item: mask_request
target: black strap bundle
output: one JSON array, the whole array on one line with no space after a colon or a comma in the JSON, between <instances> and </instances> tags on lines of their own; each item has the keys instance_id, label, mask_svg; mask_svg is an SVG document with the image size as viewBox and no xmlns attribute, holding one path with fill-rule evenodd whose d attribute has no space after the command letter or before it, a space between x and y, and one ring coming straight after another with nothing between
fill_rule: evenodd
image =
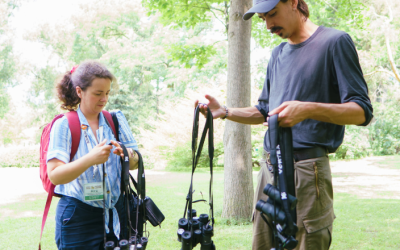
<instances>
[{"instance_id":1,"label":"black strap bundle","mask_svg":"<svg viewBox=\"0 0 400 250\"><path fill-rule=\"evenodd\" d=\"M199 200L193 201L193 179L194 173L200 157L207 133L208 131L208 149L210 170L210 174L209 195L210 217L213 228L214 226L213 198L212 184L213 186L213 161L214 151L213 128L213 117L211 111L207 106L207 114L206 121L200 141L199 145L197 146L198 135L199 125L199 119L200 109L198 105L194 112L194 116L192 136L192 166L191 183L189 189L188 195L183 218L185 218L187 210L192 211L192 204L201 201L206 201L204 200ZM192 220L192 213L189 213L188 218L190 220Z\"/></svg>"},{"instance_id":2,"label":"black strap bundle","mask_svg":"<svg viewBox=\"0 0 400 250\"><path fill-rule=\"evenodd\" d=\"M287 128L279 127L278 118L278 114L273 116L269 117L268 126L268 130L270 142L270 161L274 169L274 184L280 192L280 203L286 216L286 224L287 228L286 231L287 235L295 237L297 231L296 222L296 209L290 209L291 205L288 199L289 195L295 197L294 167L293 152L293 145L292 132L291 128ZM273 226L275 238L276 249L280 249L278 245L279 240L277 230L275 226ZM274 225L276 222L276 214L274 211ZM274 208L277 205L274 199Z\"/></svg>"},{"instance_id":3,"label":"black strap bundle","mask_svg":"<svg viewBox=\"0 0 400 250\"><path fill-rule=\"evenodd\" d=\"M139 225L139 222L146 222L146 211L145 206L143 206L146 197L145 190L145 175L144 171L143 160L141 155L137 150L136 152L139 158L138 167L137 179L137 183L129 172L129 161L128 152L125 146L121 143L119 143L123 151L124 155L124 159L121 158L122 168L121 185L121 189L123 190L125 205L128 227L128 239L130 239L132 235L132 230L134 231L134 235L137 239L142 236L142 225ZM130 204L136 204L136 225L132 225L131 222ZM132 183L137 191L137 195L132 189L130 179ZM142 218L138 218L140 214ZM132 199L136 199L133 202Z\"/></svg>"}]
</instances>

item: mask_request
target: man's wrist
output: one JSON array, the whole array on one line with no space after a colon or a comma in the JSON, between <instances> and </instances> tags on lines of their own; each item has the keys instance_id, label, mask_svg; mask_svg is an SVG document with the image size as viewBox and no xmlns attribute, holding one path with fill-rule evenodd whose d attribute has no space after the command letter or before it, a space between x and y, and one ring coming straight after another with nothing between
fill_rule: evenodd
<instances>
[{"instance_id":1,"label":"man's wrist","mask_svg":"<svg viewBox=\"0 0 400 250\"><path fill-rule=\"evenodd\" d=\"M222 107L224 108L225 114L221 117L219 117L223 120L224 120L228 117L229 113L229 112L228 108L224 105Z\"/></svg>"}]
</instances>

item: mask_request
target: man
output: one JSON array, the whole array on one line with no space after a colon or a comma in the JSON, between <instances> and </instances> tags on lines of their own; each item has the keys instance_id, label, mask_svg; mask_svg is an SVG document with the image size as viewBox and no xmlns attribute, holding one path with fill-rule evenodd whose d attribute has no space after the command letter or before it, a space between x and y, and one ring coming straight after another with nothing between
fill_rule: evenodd
<instances>
[{"instance_id":1,"label":"man","mask_svg":"<svg viewBox=\"0 0 400 250\"><path fill-rule=\"evenodd\" d=\"M245 108L234 108L221 106L217 100L207 94L208 104L200 104L201 111L206 114L206 105L210 108L214 118L220 118L246 124L262 124L268 117L279 113L279 125L283 127L292 127L295 168L295 177L296 195L298 199L297 210L297 224L299 230L295 237L299 242L296 249L318 250L329 249L332 236L332 225L334 218L332 180L327 154L335 152L342 142L346 123L365 126L372 120L372 107L356 50L351 38L347 33L333 29L315 25L308 18L309 14L307 4L302 0L254 0L253 6L242 18L247 21L256 13L266 24L266 28L276 35L288 40L274 49L268 65L265 83L257 106ZM253 215L253 250L274 248L272 231L256 211ZM262 193L264 186L271 181L271 165L261 168L258 178L258 186L255 193L255 202L260 199L266 200L267 196ZM267 133L264 142L265 154L268 159L269 142Z\"/></svg>"}]
</instances>

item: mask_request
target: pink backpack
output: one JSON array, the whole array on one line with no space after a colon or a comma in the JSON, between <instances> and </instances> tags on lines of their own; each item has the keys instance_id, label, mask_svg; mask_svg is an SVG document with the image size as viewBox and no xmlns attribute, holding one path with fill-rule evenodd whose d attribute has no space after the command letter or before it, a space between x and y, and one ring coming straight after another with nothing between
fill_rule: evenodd
<instances>
[{"instance_id":1,"label":"pink backpack","mask_svg":"<svg viewBox=\"0 0 400 250\"><path fill-rule=\"evenodd\" d=\"M69 126L71 132L72 142L71 148L70 161L71 162L77 151L79 145L81 133L80 121L78 115L76 111L70 111L70 112L63 114L56 115L52 122L46 125L42 132L40 147L40 176L44 188L48 193L48 195L43 215L39 245L39 250L41 249L41 240L44 227L46 221L53 196L58 196L54 192L55 186L48 177L47 172L47 155L50 138L51 129L55 121L61 118L65 115L67 117ZM114 135L116 135L116 132L113 120L111 114L107 111L103 110L102 112L113 131Z\"/></svg>"}]
</instances>

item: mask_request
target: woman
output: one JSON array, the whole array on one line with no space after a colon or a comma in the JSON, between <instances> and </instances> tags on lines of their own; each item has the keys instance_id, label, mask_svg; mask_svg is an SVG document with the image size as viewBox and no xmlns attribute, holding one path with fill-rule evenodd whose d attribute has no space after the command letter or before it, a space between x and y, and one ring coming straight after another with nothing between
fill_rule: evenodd
<instances>
[{"instance_id":1,"label":"woman","mask_svg":"<svg viewBox=\"0 0 400 250\"><path fill-rule=\"evenodd\" d=\"M112 129L108 126L105 118L101 112L107 103L112 81L115 82L115 78L102 64L92 61L87 61L67 72L57 86L58 97L62 103L61 108L68 110L77 110L81 126L81 136L77 152L70 163L71 137L68 122L65 116L57 120L52 127L47 158L47 165L48 175L52 183L56 185L55 192L62 196L58 204L56 212L56 230L55 235L56 243L59 249L104 249L104 229L107 234L107 241L111 240L116 241L125 237L119 237L125 234L126 226L122 226L125 221L123 199L120 186L121 182L121 171L120 156L123 156L122 149L116 141ZM119 139L127 147L130 157L130 170L137 168L138 158L135 152L138 148L124 115L120 111L116 113L119 123ZM104 189L105 211L105 226L103 220L103 197L90 195L84 190L94 190L101 193ZM111 154L112 146L116 147ZM103 163L105 171L103 174ZM103 177L105 187L103 188Z\"/></svg>"}]
</instances>

